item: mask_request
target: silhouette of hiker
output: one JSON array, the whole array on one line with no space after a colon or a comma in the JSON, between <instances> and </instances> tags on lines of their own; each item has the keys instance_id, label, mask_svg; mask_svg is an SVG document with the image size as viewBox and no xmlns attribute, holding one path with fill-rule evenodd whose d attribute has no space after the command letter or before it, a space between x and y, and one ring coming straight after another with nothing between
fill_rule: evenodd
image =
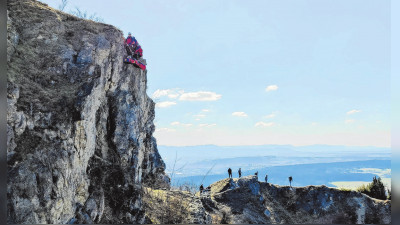
<instances>
[{"instance_id":1,"label":"silhouette of hiker","mask_svg":"<svg viewBox=\"0 0 400 225\"><path fill-rule=\"evenodd\" d=\"M239 168L238 173L239 175L239 179L241 176L241 168Z\"/></svg>"},{"instance_id":2,"label":"silhouette of hiker","mask_svg":"<svg viewBox=\"0 0 400 225\"><path fill-rule=\"evenodd\" d=\"M200 193L202 193L204 188L202 184L200 186Z\"/></svg>"},{"instance_id":3,"label":"silhouette of hiker","mask_svg":"<svg viewBox=\"0 0 400 225\"><path fill-rule=\"evenodd\" d=\"M291 175L289 178L290 186L291 188L291 183L293 179Z\"/></svg>"},{"instance_id":4,"label":"silhouette of hiker","mask_svg":"<svg viewBox=\"0 0 400 225\"><path fill-rule=\"evenodd\" d=\"M232 171L230 167L228 170L229 179L230 178L232 178Z\"/></svg>"},{"instance_id":5,"label":"silhouette of hiker","mask_svg":"<svg viewBox=\"0 0 400 225\"><path fill-rule=\"evenodd\" d=\"M255 172L255 176L258 176L258 172L259 171Z\"/></svg>"},{"instance_id":6,"label":"silhouette of hiker","mask_svg":"<svg viewBox=\"0 0 400 225\"><path fill-rule=\"evenodd\" d=\"M268 183L268 175L266 174L265 178L265 182Z\"/></svg>"}]
</instances>

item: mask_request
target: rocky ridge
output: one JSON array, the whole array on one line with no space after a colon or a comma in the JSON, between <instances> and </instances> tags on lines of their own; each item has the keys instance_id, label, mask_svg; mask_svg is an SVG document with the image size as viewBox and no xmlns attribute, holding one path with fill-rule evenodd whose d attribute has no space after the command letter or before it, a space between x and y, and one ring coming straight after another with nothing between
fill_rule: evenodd
<instances>
[{"instance_id":1,"label":"rocky ridge","mask_svg":"<svg viewBox=\"0 0 400 225\"><path fill-rule=\"evenodd\" d=\"M145 217L142 201L143 185L160 188L169 186L169 178L164 174L165 165L157 150L156 140L152 136L154 129L154 102L146 95L147 72L123 63L125 52L122 32L113 26L82 19L53 9L42 3L32 0L8 0L7 5L7 52L8 74L7 150L8 176L7 198L9 223L50 223L54 224L71 223L144 223Z\"/></svg>"},{"instance_id":2,"label":"rocky ridge","mask_svg":"<svg viewBox=\"0 0 400 225\"><path fill-rule=\"evenodd\" d=\"M158 190L153 190L152 195L146 195L144 202L151 206L149 217L155 221L166 218L159 215L168 215L168 211L175 212L179 209L186 214L186 218L178 222L183 223L191 223L195 222L202 223L225 224L387 224L391 223L391 201L386 201L375 199L355 191L344 191L324 186L315 186L299 187L279 186L263 182L259 182L256 176L248 176L240 178L221 180L211 185L200 194L191 195L186 192L186 198L181 198L180 203L190 202L190 204L167 204L170 208L161 212L159 207L162 201L154 201L154 199L160 199ZM179 196L175 193L163 190L161 196ZM159 196L154 198L150 196Z\"/></svg>"}]
</instances>

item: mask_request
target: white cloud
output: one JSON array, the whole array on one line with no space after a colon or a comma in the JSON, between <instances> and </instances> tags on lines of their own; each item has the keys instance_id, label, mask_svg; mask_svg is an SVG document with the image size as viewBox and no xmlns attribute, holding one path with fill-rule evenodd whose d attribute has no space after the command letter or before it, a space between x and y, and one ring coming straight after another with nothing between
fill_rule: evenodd
<instances>
[{"instance_id":1,"label":"white cloud","mask_svg":"<svg viewBox=\"0 0 400 225\"><path fill-rule=\"evenodd\" d=\"M346 120L345 121L346 124L354 123L356 121L352 119L348 119Z\"/></svg>"},{"instance_id":2,"label":"white cloud","mask_svg":"<svg viewBox=\"0 0 400 225\"><path fill-rule=\"evenodd\" d=\"M168 94L168 97L171 98L176 98L180 95L176 93L172 93L174 94Z\"/></svg>"},{"instance_id":3,"label":"white cloud","mask_svg":"<svg viewBox=\"0 0 400 225\"><path fill-rule=\"evenodd\" d=\"M156 107L159 108L164 108L169 107L173 105L175 105L178 103L169 101L166 101L162 102L156 103Z\"/></svg>"},{"instance_id":4,"label":"white cloud","mask_svg":"<svg viewBox=\"0 0 400 225\"><path fill-rule=\"evenodd\" d=\"M152 97L154 98L158 98L163 96L167 96L171 91L170 89L166 89L162 90L161 89L157 89L153 94Z\"/></svg>"},{"instance_id":5,"label":"white cloud","mask_svg":"<svg viewBox=\"0 0 400 225\"><path fill-rule=\"evenodd\" d=\"M206 109L202 109L202 112L210 112L212 110Z\"/></svg>"},{"instance_id":6,"label":"white cloud","mask_svg":"<svg viewBox=\"0 0 400 225\"><path fill-rule=\"evenodd\" d=\"M356 110L354 109L347 112L348 115L358 113L362 111L360 110Z\"/></svg>"},{"instance_id":7,"label":"white cloud","mask_svg":"<svg viewBox=\"0 0 400 225\"><path fill-rule=\"evenodd\" d=\"M218 94L217 94L214 92L198 91L200 92L194 92L184 93L180 96L179 100L184 101L215 101L221 98L222 95Z\"/></svg>"},{"instance_id":8,"label":"white cloud","mask_svg":"<svg viewBox=\"0 0 400 225\"><path fill-rule=\"evenodd\" d=\"M173 122L170 124L173 126L178 126L189 127L193 125L191 124L189 124L181 123L177 121Z\"/></svg>"},{"instance_id":9,"label":"white cloud","mask_svg":"<svg viewBox=\"0 0 400 225\"><path fill-rule=\"evenodd\" d=\"M278 86L276 85L270 85L268 86L267 86L266 90L267 92L272 91L274 91L278 89Z\"/></svg>"},{"instance_id":10,"label":"white cloud","mask_svg":"<svg viewBox=\"0 0 400 225\"><path fill-rule=\"evenodd\" d=\"M232 114L233 116L242 117L247 117L248 115L244 112L233 112Z\"/></svg>"},{"instance_id":11,"label":"white cloud","mask_svg":"<svg viewBox=\"0 0 400 225\"><path fill-rule=\"evenodd\" d=\"M198 121L201 119L199 118L194 119L197 121Z\"/></svg>"},{"instance_id":12,"label":"white cloud","mask_svg":"<svg viewBox=\"0 0 400 225\"><path fill-rule=\"evenodd\" d=\"M199 124L199 127L212 127L217 125L214 123L212 124Z\"/></svg>"},{"instance_id":13,"label":"white cloud","mask_svg":"<svg viewBox=\"0 0 400 225\"><path fill-rule=\"evenodd\" d=\"M270 114L263 117L263 118L267 119L274 118L276 115L276 113L272 113Z\"/></svg>"},{"instance_id":14,"label":"white cloud","mask_svg":"<svg viewBox=\"0 0 400 225\"><path fill-rule=\"evenodd\" d=\"M175 132L176 130L175 129L165 128L158 128L154 131L159 132Z\"/></svg>"},{"instance_id":15,"label":"white cloud","mask_svg":"<svg viewBox=\"0 0 400 225\"><path fill-rule=\"evenodd\" d=\"M153 93L152 98L159 98L163 96L168 96L170 98L176 98L181 94L184 92L182 90L174 89L166 89L160 90L162 89L158 89Z\"/></svg>"},{"instance_id":16,"label":"white cloud","mask_svg":"<svg viewBox=\"0 0 400 225\"><path fill-rule=\"evenodd\" d=\"M195 117L199 118L203 118L207 115L202 114L198 114L196 115L192 115Z\"/></svg>"},{"instance_id":17,"label":"white cloud","mask_svg":"<svg viewBox=\"0 0 400 225\"><path fill-rule=\"evenodd\" d=\"M266 123L261 121L259 123L258 121L255 125L255 127L269 127L274 125L276 123L270 122Z\"/></svg>"}]
</instances>

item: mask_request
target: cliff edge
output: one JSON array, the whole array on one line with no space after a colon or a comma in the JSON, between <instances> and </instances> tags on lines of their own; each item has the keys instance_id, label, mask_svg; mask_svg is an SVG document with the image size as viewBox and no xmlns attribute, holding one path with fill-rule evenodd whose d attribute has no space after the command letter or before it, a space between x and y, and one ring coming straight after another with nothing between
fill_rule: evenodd
<instances>
[{"instance_id":1,"label":"cliff edge","mask_svg":"<svg viewBox=\"0 0 400 225\"><path fill-rule=\"evenodd\" d=\"M192 223L225 224L387 224L391 223L391 201L386 201L375 199L355 191L344 191L324 186L313 186L299 187L279 186L263 182L259 182L256 176L247 176L242 178L224 179L212 184L201 193L198 192L194 195L184 191L148 190L144 197L144 201L149 213L150 220L156 223Z\"/></svg>"},{"instance_id":2,"label":"cliff edge","mask_svg":"<svg viewBox=\"0 0 400 225\"><path fill-rule=\"evenodd\" d=\"M113 26L82 19L51 8L45 4L32 0L8 0L7 5L7 42L8 79L7 146L8 178L7 198L8 202L8 223L44 223L142 223L146 220L142 204L143 185L158 188L169 186L169 178L164 174L165 165L157 150L156 141L152 135L154 131L154 102L146 95L147 72L130 65L124 65L123 58L126 54L124 49L122 32Z\"/></svg>"}]
</instances>

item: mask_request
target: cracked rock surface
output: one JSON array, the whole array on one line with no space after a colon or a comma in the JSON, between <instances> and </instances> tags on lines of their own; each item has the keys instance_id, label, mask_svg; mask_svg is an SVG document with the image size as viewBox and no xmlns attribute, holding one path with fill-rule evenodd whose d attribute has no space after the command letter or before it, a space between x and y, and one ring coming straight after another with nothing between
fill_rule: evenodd
<instances>
[{"instance_id":1,"label":"cracked rock surface","mask_svg":"<svg viewBox=\"0 0 400 225\"><path fill-rule=\"evenodd\" d=\"M8 177L7 198L9 223L51 223L55 224L70 223L142 223L146 220L142 204L143 185L158 188L169 187L169 179L164 172L165 166L157 150L156 141L152 135L154 131L154 102L146 95L147 72L133 66L123 64L123 58L126 54L124 49L122 32L113 26L82 19L63 13L37 1L29 0L8 0L7 5L7 61L8 69L7 100L8 104L7 121L7 149Z\"/></svg>"},{"instance_id":2,"label":"cracked rock surface","mask_svg":"<svg viewBox=\"0 0 400 225\"><path fill-rule=\"evenodd\" d=\"M238 223L245 224L249 223L262 224L331 224L387 224L391 223L391 201L378 200L355 191L344 191L324 186L314 186L298 187L280 186L263 182L259 182L256 176L247 176L237 179L225 179L210 185L210 191L201 195L201 198L207 211L212 217L218 219L213 223Z\"/></svg>"},{"instance_id":3,"label":"cracked rock surface","mask_svg":"<svg viewBox=\"0 0 400 225\"><path fill-rule=\"evenodd\" d=\"M172 223L176 220L180 223L236 224L391 224L391 200L378 200L355 191L344 191L324 186L313 186L299 187L279 186L263 182L259 182L256 176L247 176L239 178L224 179L212 184L201 193L191 194L184 191L147 189L144 200L146 207L150 208L148 216L153 223Z\"/></svg>"}]
</instances>

